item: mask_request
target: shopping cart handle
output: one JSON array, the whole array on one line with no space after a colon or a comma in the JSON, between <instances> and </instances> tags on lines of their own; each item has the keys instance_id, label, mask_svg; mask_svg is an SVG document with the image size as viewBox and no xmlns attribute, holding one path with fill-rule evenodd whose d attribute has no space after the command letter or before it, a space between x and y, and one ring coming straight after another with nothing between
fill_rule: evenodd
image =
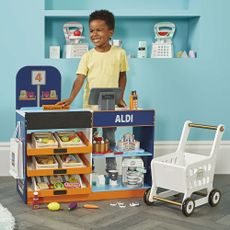
<instances>
[{"instance_id":1,"label":"shopping cart handle","mask_svg":"<svg viewBox=\"0 0 230 230\"><path fill-rule=\"evenodd\" d=\"M189 127L200 128L213 130L217 130L218 126L204 125L203 124L189 123L188 125ZM220 129L221 132L224 131L224 126L221 126Z\"/></svg>"}]
</instances>

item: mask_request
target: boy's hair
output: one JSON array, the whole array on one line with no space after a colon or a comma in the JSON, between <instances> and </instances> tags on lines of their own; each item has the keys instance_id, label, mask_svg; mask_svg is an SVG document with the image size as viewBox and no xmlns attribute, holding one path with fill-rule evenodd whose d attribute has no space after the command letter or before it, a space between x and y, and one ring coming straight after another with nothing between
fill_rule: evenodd
<instances>
[{"instance_id":1,"label":"boy's hair","mask_svg":"<svg viewBox=\"0 0 230 230\"><path fill-rule=\"evenodd\" d=\"M94 20L101 20L105 21L105 22L109 29L114 30L115 26L115 20L114 16L110 11L106 10L97 10L93 12L92 12L89 17L89 23Z\"/></svg>"}]
</instances>

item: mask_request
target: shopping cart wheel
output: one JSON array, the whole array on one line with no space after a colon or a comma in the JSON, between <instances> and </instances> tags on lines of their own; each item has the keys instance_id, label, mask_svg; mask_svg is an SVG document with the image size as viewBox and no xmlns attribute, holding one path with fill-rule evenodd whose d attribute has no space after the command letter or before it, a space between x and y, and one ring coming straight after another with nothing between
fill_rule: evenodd
<instances>
[{"instance_id":1,"label":"shopping cart wheel","mask_svg":"<svg viewBox=\"0 0 230 230\"><path fill-rule=\"evenodd\" d=\"M209 199L208 199L210 206L214 207L218 205L220 201L221 197L221 192L219 190L215 189L213 189L210 193L209 195Z\"/></svg>"},{"instance_id":2,"label":"shopping cart wheel","mask_svg":"<svg viewBox=\"0 0 230 230\"><path fill-rule=\"evenodd\" d=\"M193 199L189 198L188 198L186 199L185 199L182 205L182 213L186 216L190 216L193 212L195 207L195 203Z\"/></svg>"},{"instance_id":3,"label":"shopping cart wheel","mask_svg":"<svg viewBox=\"0 0 230 230\"><path fill-rule=\"evenodd\" d=\"M150 201L149 199L151 190L151 188L150 188L145 191L143 199L146 205L147 204L148 206L152 206L154 203L154 201Z\"/></svg>"}]
</instances>

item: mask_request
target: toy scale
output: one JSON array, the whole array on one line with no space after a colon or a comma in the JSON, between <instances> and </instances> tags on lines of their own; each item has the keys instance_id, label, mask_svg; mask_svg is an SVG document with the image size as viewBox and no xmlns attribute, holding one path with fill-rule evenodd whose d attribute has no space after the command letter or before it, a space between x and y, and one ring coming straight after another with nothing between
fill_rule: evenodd
<instances>
[{"instance_id":1,"label":"toy scale","mask_svg":"<svg viewBox=\"0 0 230 230\"><path fill-rule=\"evenodd\" d=\"M86 37L82 36L83 32L83 26L81 23L77 22L68 22L64 24L63 28L64 34L66 41L65 49L64 54L64 58L77 58L81 57L84 53L88 51L88 44L83 42L82 42L85 38Z\"/></svg>"},{"instance_id":2,"label":"toy scale","mask_svg":"<svg viewBox=\"0 0 230 230\"><path fill-rule=\"evenodd\" d=\"M155 42L152 43L152 51L151 58L172 58L174 55L173 48L173 44L172 39L174 35L175 31L175 24L170 22L161 22L156 24L155 24L154 28L155 36Z\"/></svg>"}]
</instances>

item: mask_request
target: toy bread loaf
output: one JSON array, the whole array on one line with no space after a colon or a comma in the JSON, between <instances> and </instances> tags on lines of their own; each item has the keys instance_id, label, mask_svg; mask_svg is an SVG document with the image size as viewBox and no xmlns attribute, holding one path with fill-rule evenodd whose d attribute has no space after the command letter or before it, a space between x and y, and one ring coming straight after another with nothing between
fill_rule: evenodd
<instances>
[{"instance_id":1,"label":"toy bread loaf","mask_svg":"<svg viewBox=\"0 0 230 230\"><path fill-rule=\"evenodd\" d=\"M54 104L55 105L44 105L42 106L43 110L66 110L70 109L70 106L67 106L63 107L62 105L58 105Z\"/></svg>"}]
</instances>

